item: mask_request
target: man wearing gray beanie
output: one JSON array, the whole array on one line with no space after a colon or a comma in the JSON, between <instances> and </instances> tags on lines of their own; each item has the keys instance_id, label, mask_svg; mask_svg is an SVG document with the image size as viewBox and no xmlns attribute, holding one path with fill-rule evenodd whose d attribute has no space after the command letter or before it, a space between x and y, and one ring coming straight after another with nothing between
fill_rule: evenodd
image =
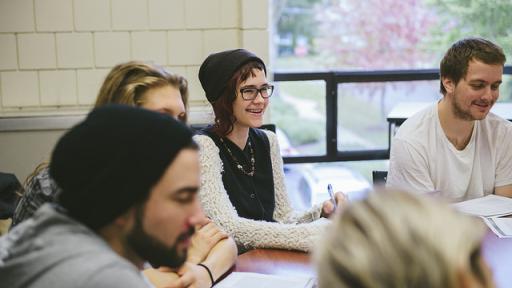
<instances>
[{"instance_id":1,"label":"man wearing gray beanie","mask_svg":"<svg viewBox=\"0 0 512 288\"><path fill-rule=\"evenodd\" d=\"M62 190L58 198L58 204L47 204L37 211L34 217L22 223L0 240L0 277L3 286L8 287L148 287L147 281L139 271L146 261L156 266L179 267L184 263L191 234L201 214L196 195L199 187L199 168L197 147L188 128L171 117L143 109L119 105L111 105L93 110L84 121L73 128L60 139L52 153L50 173Z\"/></svg>"}]
</instances>

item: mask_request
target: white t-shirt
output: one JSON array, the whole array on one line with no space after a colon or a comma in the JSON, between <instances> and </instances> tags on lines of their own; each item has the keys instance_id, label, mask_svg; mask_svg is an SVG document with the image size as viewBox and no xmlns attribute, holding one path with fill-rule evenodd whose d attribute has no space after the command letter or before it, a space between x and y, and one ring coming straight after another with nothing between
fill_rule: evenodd
<instances>
[{"instance_id":1,"label":"white t-shirt","mask_svg":"<svg viewBox=\"0 0 512 288\"><path fill-rule=\"evenodd\" d=\"M446 136L439 121L437 104L419 112L404 122L395 136L391 146L389 171L386 186L421 193L438 192L444 197L453 202L480 197L494 193L494 188L512 184L512 124L490 112L484 120L476 121L474 127L471 138L465 149L458 151Z\"/></svg>"}]
</instances>

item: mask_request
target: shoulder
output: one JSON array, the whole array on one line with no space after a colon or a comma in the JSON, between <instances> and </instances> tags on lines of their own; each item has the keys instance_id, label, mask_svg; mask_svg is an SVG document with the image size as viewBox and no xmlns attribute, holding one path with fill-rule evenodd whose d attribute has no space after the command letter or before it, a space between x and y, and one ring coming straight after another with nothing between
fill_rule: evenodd
<instances>
[{"instance_id":1,"label":"shoulder","mask_svg":"<svg viewBox=\"0 0 512 288\"><path fill-rule=\"evenodd\" d=\"M426 135L430 130L434 128L437 120L437 114L435 109L437 109L437 103L418 112L406 120L400 127L395 137L403 140L408 139L413 139L419 136Z\"/></svg>"},{"instance_id":2,"label":"shoulder","mask_svg":"<svg viewBox=\"0 0 512 288\"><path fill-rule=\"evenodd\" d=\"M201 134L197 135L195 135L193 136L193 140L198 144L201 150L206 150L213 149L216 147L217 147L215 143L211 137L207 135Z\"/></svg>"},{"instance_id":3,"label":"shoulder","mask_svg":"<svg viewBox=\"0 0 512 288\"><path fill-rule=\"evenodd\" d=\"M254 131L258 133L260 137L266 137L269 141L271 145L275 143L277 143L277 137L275 133L269 130L265 129L253 129Z\"/></svg>"}]
</instances>

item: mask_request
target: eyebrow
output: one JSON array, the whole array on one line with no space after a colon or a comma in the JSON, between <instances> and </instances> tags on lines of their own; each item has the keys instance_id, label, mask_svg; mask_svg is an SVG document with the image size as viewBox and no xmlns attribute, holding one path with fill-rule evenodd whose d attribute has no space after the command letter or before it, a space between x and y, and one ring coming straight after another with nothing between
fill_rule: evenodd
<instances>
[{"instance_id":1,"label":"eyebrow","mask_svg":"<svg viewBox=\"0 0 512 288\"><path fill-rule=\"evenodd\" d=\"M486 81L482 79L472 79L474 80L470 80L469 83L490 83ZM501 78L500 80L493 82L490 84L501 84L502 82Z\"/></svg>"},{"instance_id":2,"label":"eyebrow","mask_svg":"<svg viewBox=\"0 0 512 288\"><path fill-rule=\"evenodd\" d=\"M257 88L259 87L255 85L246 85L248 86L244 86L239 89L252 88ZM268 83L264 83L266 84L261 84L263 85L259 86L261 89L261 87L270 86L270 84Z\"/></svg>"},{"instance_id":3,"label":"eyebrow","mask_svg":"<svg viewBox=\"0 0 512 288\"><path fill-rule=\"evenodd\" d=\"M193 194L197 194L199 190L199 187L191 186L187 187L184 187L177 190L173 193L174 195L185 194L191 193Z\"/></svg>"}]
</instances>

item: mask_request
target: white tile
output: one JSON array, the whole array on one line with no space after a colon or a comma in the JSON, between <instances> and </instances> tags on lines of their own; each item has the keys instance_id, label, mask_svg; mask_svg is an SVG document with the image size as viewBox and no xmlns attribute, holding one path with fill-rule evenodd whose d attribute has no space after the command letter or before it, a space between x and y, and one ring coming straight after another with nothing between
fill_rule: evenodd
<instances>
[{"instance_id":1,"label":"white tile","mask_svg":"<svg viewBox=\"0 0 512 288\"><path fill-rule=\"evenodd\" d=\"M185 29L185 0L149 0L149 24L151 29L172 29L170 30Z\"/></svg>"},{"instance_id":2,"label":"white tile","mask_svg":"<svg viewBox=\"0 0 512 288\"><path fill-rule=\"evenodd\" d=\"M35 69L56 68L56 60L55 39L54 34L46 33L41 33L37 34L18 34L19 65L21 69Z\"/></svg>"},{"instance_id":3,"label":"white tile","mask_svg":"<svg viewBox=\"0 0 512 288\"><path fill-rule=\"evenodd\" d=\"M59 68L76 68L93 67L94 63L93 56L93 38L91 33L56 33L57 51L57 62Z\"/></svg>"},{"instance_id":4,"label":"white tile","mask_svg":"<svg viewBox=\"0 0 512 288\"><path fill-rule=\"evenodd\" d=\"M23 71L21 72L2 72L0 76L1 80L2 98L2 103L3 107L14 107L39 106L39 95L38 76L36 71Z\"/></svg>"},{"instance_id":5,"label":"white tile","mask_svg":"<svg viewBox=\"0 0 512 288\"><path fill-rule=\"evenodd\" d=\"M45 31L49 32L60 31L73 31L73 20L72 1L68 0L35 0L35 9L36 23L37 31Z\"/></svg>"},{"instance_id":6,"label":"white tile","mask_svg":"<svg viewBox=\"0 0 512 288\"><path fill-rule=\"evenodd\" d=\"M240 48L241 43L239 35L240 35L240 30L230 29L228 30L207 30L203 32L204 38L203 42L204 44L203 53L203 58L205 58L212 53L213 53L225 50L229 50L233 49Z\"/></svg>"},{"instance_id":7,"label":"white tile","mask_svg":"<svg viewBox=\"0 0 512 288\"><path fill-rule=\"evenodd\" d=\"M77 102L77 89L76 72L73 70L66 70L62 71L39 71L40 86L41 106L47 106L75 105Z\"/></svg>"},{"instance_id":8,"label":"white tile","mask_svg":"<svg viewBox=\"0 0 512 288\"><path fill-rule=\"evenodd\" d=\"M167 62L167 33L163 31L159 32L131 32L132 42L132 59L146 61L150 61L155 63L159 65L165 65Z\"/></svg>"},{"instance_id":9,"label":"white tile","mask_svg":"<svg viewBox=\"0 0 512 288\"><path fill-rule=\"evenodd\" d=\"M242 47L254 53L264 61L267 66L269 62L269 51L270 53L269 41L270 33L266 30L244 30L242 33Z\"/></svg>"},{"instance_id":10,"label":"white tile","mask_svg":"<svg viewBox=\"0 0 512 288\"><path fill-rule=\"evenodd\" d=\"M186 18L185 20L187 28L198 29L207 29L220 28L220 13L220 0L186 0L186 9L185 7L186 14Z\"/></svg>"},{"instance_id":11,"label":"white tile","mask_svg":"<svg viewBox=\"0 0 512 288\"><path fill-rule=\"evenodd\" d=\"M0 70L4 70L17 69L17 59L16 42L16 38L14 34L0 34Z\"/></svg>"},{"instance_id":12,"label":"white tile","mask_svg":"<svg viewBox=\"0 0 512 288\"><path fill-rule=\"evenodd\" d=\"M110 69L96 69L94 70L77 70L78 101L79 105L92 105L96 102L96 98L102 84Z\"/></svg>"},{"instance_id":13,"label":"white tile","mask_svg":"<svg viewBox=\"0 0 512 288\"><path fill-rule=\"evenodd\" d=\"M35 31L34 9L33 0L0 0L0 32L30 32Z\"/></svg>"},{"instance_id":14,"label":"white tile","mask_svg":"<svg viewBox=\"0 0 512 288\"><path fill-rule=\"evenodd\" d=\"M97 32L94 34L95 54L95 62L98 67L111 67L119 63L127 61L130 59L130 38L128 32Z\"/></svg>"},{"instance_id":15,"label":"white tile","mask_svg":"<svg viewBox=\"0 0 512 288\"><path fill-rule=\"evenodd\" d=\"M268 27L269 15L270 11L269 10L269 0L261 0L257 1L251 0L241 0L242 10L241 8L242 28L246 29L251 28L262 28L264 29Z\"/></svg>"},{"instance_id":16,"label":"white tile","mask_svg":"<svg viewBox=\"0 0 512 288\"><path fill-rule=\"evenodd\" d=\"M198 77L199 69L200 66L188 66L187 69L187 74L185 77L187 78L189 86L189 104L190 102L201 101L206 101L206 97L201 85Z\"/></svg>"},{"instance_id":17,"label":"white tile","mask_svg":"<svg viewBox=\"0 0 512 288\"><path fill-rule=\"evenodd\" d=\"M165 69L170 73L179 75L185 77L188 81L187 74L187 66L165 66Z\"/></svg>"},{"instance_id":18,"label":"white tile","mask_svg":"<svg viewBox=\"0 0 512 288\"><path fill-rule=\"evenodd\" d=\"M198 65L204 60L202 56L202 32L198 30L189 31L168 31L168 64L173 65Z\"/></svg>"},{"instance_id":19,"label":"white tile","mask_svg":"<svg viewBox=\"0 0 512 288\"><path fill-rule=\"evenodd\" d=\"M110 30L111 26L110 5L110 0L74 0L74 16L75 26L77 31L103 31Z\"/></svg>"},{"instance_id":20,"label":"white tile","mask_svg":"<svg viewBox=\"0 0 512 288\"><path fill-rule=\"evenodd\" d=\"M220 26L223 28L236 28L240 27L240 0L221 0L220 6L221 8L220 13L220 22L221 20Z\"/></svg>"},{"instance_id":21,"label":"white tile","mask_svg":"<svg viewBox=\"0 0 512 288\"><path fill-rule=\"evenodd\" d=\"M148 6L146 0L111 0L112 8L112 26L114 30L121 30L125 31L130 30L146 30L148 26L148 14L147 10Z\"/></svg>"}]
</instances>

